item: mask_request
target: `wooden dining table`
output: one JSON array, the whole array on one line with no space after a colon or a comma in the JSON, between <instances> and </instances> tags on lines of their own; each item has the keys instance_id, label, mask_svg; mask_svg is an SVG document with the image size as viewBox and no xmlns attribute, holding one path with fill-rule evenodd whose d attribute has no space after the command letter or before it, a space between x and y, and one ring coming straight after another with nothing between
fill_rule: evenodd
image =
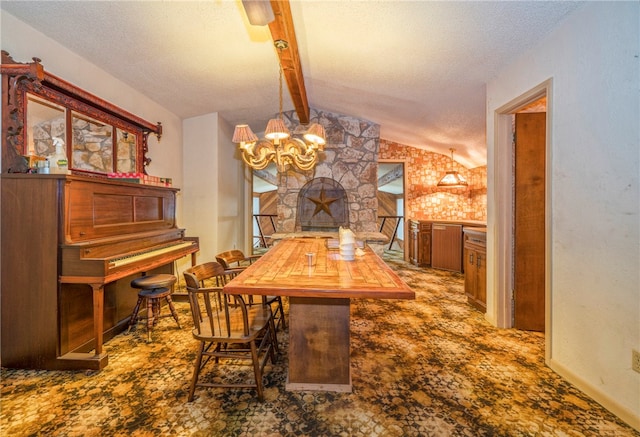
<instances>
[{"instance_id":1,"label":"wooden dining table","mask_svg":"<svg viewBox=\"0 0 640 437\"><path fill-rule=\"evenodd\" d=\"M276 295L289 297L289 336L287 390L314 390L350 392L352 388L350 358L350 299L415 299L415 294L382 259L367 247L363 247L352 261L343 260L337 246L337 239L315 238L293 238L280 241L258 260L224 286L225 292L256 295Z\"/></svg>"}]
</instances>

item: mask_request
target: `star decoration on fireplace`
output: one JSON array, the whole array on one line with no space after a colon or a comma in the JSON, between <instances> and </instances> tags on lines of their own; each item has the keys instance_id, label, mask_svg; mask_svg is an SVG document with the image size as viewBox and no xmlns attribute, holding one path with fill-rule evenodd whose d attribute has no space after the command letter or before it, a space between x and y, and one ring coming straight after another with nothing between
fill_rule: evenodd
<instances>
[{"instance_id":1,"label":"star decoration on fireplace","mask_svg":"<svg viewBox=\"0 0 640 437\"><path fill-rule=\"evenodd\" d=\"M322 188L319 197L312 197L308 196L307 199L311 201L315 204L315 209L313 215L314 216L321 211L325 211L330 217L333 217L330 207L331 204L340 199L338 198L327 197L324 188Z\"/></svg>"}]
</instances>

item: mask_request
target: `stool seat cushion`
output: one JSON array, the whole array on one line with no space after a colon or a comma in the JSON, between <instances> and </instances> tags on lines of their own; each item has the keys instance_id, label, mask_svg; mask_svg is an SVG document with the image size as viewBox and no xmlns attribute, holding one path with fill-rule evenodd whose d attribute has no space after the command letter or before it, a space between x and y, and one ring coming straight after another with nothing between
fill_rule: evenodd
<instances>
[{"instance_id":1,"label":"stool seat cushion","mask_svg":"<svg viewBox=\"0 0 640 437\"><path fill-rule=\"evenodd\" d=\"M141 289L148 289L163 288L172 286L177 280L176 276L169 274L156 274L154 275L149 275L140 277L135 279L131 281L131 287Z\"/></svg>"}]
</instances>

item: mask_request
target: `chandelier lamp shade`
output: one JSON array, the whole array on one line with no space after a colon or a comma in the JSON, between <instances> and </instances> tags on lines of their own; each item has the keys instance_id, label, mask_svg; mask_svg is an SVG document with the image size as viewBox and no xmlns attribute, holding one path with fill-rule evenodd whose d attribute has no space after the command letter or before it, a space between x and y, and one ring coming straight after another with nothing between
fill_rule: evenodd
<instances>
[{"instance_id":1,"label":"chandelier lamp shade","mask_svg":"<svg viewBox=\"0 0 640 437\"><path fill-rule=\"evenodd\" d=\"M280 65L279 74L279 116L268 121L265 131L265 139L259 139L247 124L236 125L232 140L239 145L243 160L248 166L256 170L264 169L271 162L275 163L279 172L285 172L289 166L294 166L303 171L311 170L317 164L319 152L323 151L326 143L324 127L317 123L310 124L302 139L291 137L290 133L284 122L282 115L282 69ZM281 50L288 47L286 41L278 40L274 42L277 49Z\"/></svg>"},{"instance_id":2,"label":"chandelier lamp shade","mask_svg":"<svg viewBox=\"0 0 640 437\"><path fill-rule=\"evenodd\" d=\"M445 175L441 178L437 185L438 187L453 188L463 188L468 186L468 183L465 178L456 171L455 172L452 167L451 170L447 171ZM454 148L450 148L451 154L451 166L453 163L453 154L455 150Z\"/></svg>"}]
</instances>

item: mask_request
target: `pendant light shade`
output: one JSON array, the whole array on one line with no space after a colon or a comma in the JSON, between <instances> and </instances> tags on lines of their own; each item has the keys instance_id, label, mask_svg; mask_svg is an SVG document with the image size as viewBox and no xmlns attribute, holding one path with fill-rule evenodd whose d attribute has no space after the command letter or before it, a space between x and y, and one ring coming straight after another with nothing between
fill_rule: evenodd
<instances>
[{"instance_id":1,"label":"pendant light shade","mask_svg":"<svg viewBox=\"0 0 640 437\"><path fill-rule=\"evenodd\" d=\"M466 187L469 185L465 178L456 171L451 168L440 180L437 185L439 187L451 188ZM453 154L455 150L454 148L450 148L451 154L451 167L453 166Z\"/></svg>"},{"instance_id":2,"label":"pendant light shade","mask_svg":"<svg viewBox=\"0 0 640 437\"><path fill-rule=\"evenodd\" d=\"M439 181L438 186L443 187L464 187L469 186L467 182L458 172L454 171L447 171L444 177Z\"/></svg>"},{"instance_id":3,"label":"pendant light shade","mask_svg":"<svg viewBox=\"0 0 640 437\"><path fill-rule=\"evenodd\" d=\"M235 143L253 143L259 140L258 138L247 124L244 124L235 126L235 128L232 141Z\"/></svg>"},{"instance_id":4,"label":"pendant light shade","mask_svg":"<svg viewBox=\"0 0 640 437\"><path fill-rule=\"evenodd\" d=\"M281 140L289 138L290 134L288 129L281 118L275 118L269 120L265 132L265 138L272 140Z\"/></svg>"},{"instance_id":5,"label":"pendant light shade","mask_svg":"<svg viewBox=\"0 0 640 437\"><path fill-rule=\"evenodd\" d=\"M326 144L325 135L325 131L323 126L317 123L313 123L309 128L306 134L304 134L304 138L309 142L317 145L319 150L324 150L324 145Z\"/></svg>"}]
</instances>

